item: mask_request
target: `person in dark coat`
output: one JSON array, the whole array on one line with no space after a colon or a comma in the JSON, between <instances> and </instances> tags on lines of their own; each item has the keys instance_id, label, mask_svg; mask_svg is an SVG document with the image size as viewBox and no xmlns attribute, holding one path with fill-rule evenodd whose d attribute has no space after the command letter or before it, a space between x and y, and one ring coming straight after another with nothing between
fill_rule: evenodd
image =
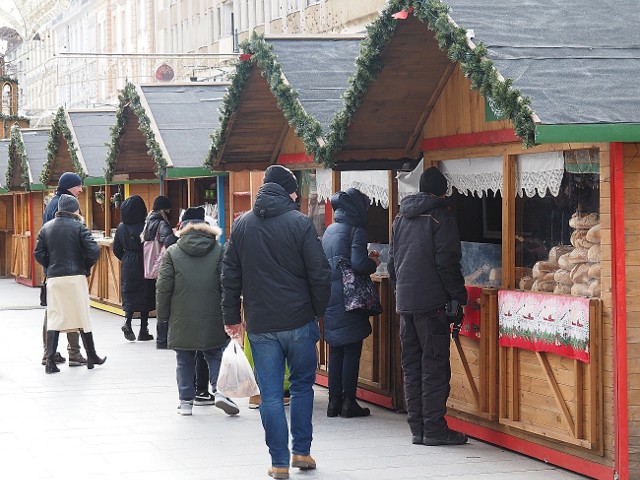
<instances>
[{"instance_id":1,"label":"person in dark coat","mask_svg":"<svg viewBox=\"0 0 640 480\"><path fill-rule=\"evenodd\" d=\"M264 183L259 189L252 210L245 213L235 221L223 261L223 290L222 309L226 331L232 338L241 335L242 307L261 395L260 413L272 464L268 474L275 478L289 478L289 465L302 469L316 469L316 461L311 457L313 400L317 361L316 343L320 339L318 318L324 315L330 295L330 268L318 237L318 233L311 219L297 210L297 180L290 170L280 165L271 165L265 172ZM290 430L287 423L284 406L284 388L285 362L290 366ZM291 451L288 445L291 433Z\"/></svg>"},{"instance_id":2,"label":"person in dark coat","mask_svg":"<svg viewBox=\"0 0 640 480\"><path fill-rule=\"evenodd\" d=\"M227 341L222 319L221 301L222 289L220 280L224 248L217 240L221 232L220 228L208 225L204 220L204 207L188 208L183 215L177 243L169 248L163 258L157 280L157 308L158 321L169 322L168 347L176 351L179 400L178 413L182 415L191 415L196 393L194 382L196 351L202 351L209 368L209 379L214 391L215 405L230 415L235 415L240 411L235 403L220 392L215 392L224 347Z\"/></svg>"},{"instance_id":3,"label":"person in dark coat","mask_svg":"<svg viewBox=\"0 0 640 480\"><path fill-rule=\"evenodd\" d=\"M49 221L54 219L57 212L60 198L63 194L71 195L77 198L83 190L82 185L82 178L77 174L73 172L64 172L60 177L58 181L58 185L54 196L49 200L43 213L43 225ZM73 331L67 332L69 361L68 363L69 367L87 365L87 360L83 356L81 352L78 333ZM43 328L43 351L42 365L46 365L47 351L47 345L46 345L48 326L47 325L47 314L45 309ZM55 363L64 363L66 359L58 352L55 352ZM45 267L44 272L46 278L47 272Z\"/></svg>"},{"instance_id":4,"label":"person in dark coat","mask_svg":"<svg viewBox=\"0 0 640 480\"><path fill-rule=\"evenodd\" d=\"M367 253L367 212L370 202L367 196L355 188L350 188L345 191L336 192L331 199L331 205L335 212L333 224L329 225L322 238L322 246L332 269L331 278L331 297L324 318L324 339L330 345L329 366L329 403L326 416L360 417L369 415L371 410L359 406L355 399L361 353L363 340L371 334L371 327L367 313L345 311L342 274L338 265L339 259L348 258L355 272L360 275L370 275L375 272L380 262L376 252Z\"/></svg>"},{"instance_id":5,"label":"person in dark coat","mask_svg":"<svg viewBox=\"0 0 640 480\"><path fill-rule=\"evenodd\" d=\"M58 210L53 220L44 224L38 235L33 257L47 270L47 315L48 319L47 342L47 357L44 370L48 374L60 372L54 360L60 331L79 331L87 353L87 368L92 369L95 364L102 365L107 358L101 358L96 354L90 318L89 289L86 277L90 275L91 269L98 259L100 252L99 246L84 223L84 219L80 216L78 200L72 195L61 194L59 201Z\"/></svg>"},{"instance_id":6,"label":"person in dark coat","mask_svg":"<svg viewBox=\"0 0 640 480\"><path fill-rule=\"evenodd\" d=\"M453 311L452 306L457 304L461 306L456 310L457 320L461 321L464 314L462 306L467 304L467 294L461 268L461 246L456 218L451 211L450 202L445 197L448 181L437 168L431 167L422 173L420 180L420 192L404 198L393 224L388 266L389 273L396 292L396 309L400 316L401 361L404 377L404 390L407 407L407 418L412 435L412 443L428 445L457 445L467 443L467 435L449 429L446 419L446 404L450 390L450 325L454 318L445 314L446 310Z\"/></svg>"},{"instance_id":7,"label":"person in dark coat","mask_svg":"<svg viewBox=\"0 0 640 480\"><path fill-rule=\"evenodd\" d=\"M149 312L155 309L155 280L144 278L142 233L147 215L147 209L143 199L137 194L126 199L121 206L121 215L122 221L117 228L113 244L113 251L115 255L121 262L121 284L122 306L125 313L125 323L121 328L127 340L134 341L136 337L131 326L132 319L135 312L140 312L141 323L137 340L142 341L149 341L155 338L148 332L148 324Z\"/></svg>"},{"instance_id":8,"label":"person in dark coat","mask_svg":"<svg viewBox=\"0 0 640 480\"><path fill-rule=\"evenodd\" d=\"M169 216L171 208L171 201L166 197L161 195L155 198L151 212L148 217L142 235L142 241L150 241L155 239L157 235L159 241L167 248L177 242L178 238L175 234L169 220ZM168 323L158 320L156 327L156 347L159 349L167 349ZM154 284L155 291L155 280L153 280Z\"/></svg>"}]
</instances>

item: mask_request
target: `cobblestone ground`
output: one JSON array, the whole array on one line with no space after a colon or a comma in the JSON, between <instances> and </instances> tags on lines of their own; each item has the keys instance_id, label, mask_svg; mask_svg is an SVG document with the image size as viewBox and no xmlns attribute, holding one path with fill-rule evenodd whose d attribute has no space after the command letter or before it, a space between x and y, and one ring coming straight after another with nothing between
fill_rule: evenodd
<instances>
[{"instance_id":1,"label":"cobblestone ground","mask_svg":"<svg viewBox=\"0 0 640 480\"><path fill-rule=\"evenodd\" d=\"M176 414L175 358L173 352L156 350L154 342L127 342L120 331L121 317L92 309L95 343L99 354L108 357L107 363L92 370L63 365L59 374L45 375L41 360L41 329L44 310L37 306L38 291L18 284L13 279L0 279L0 478L4 480L59 479L148 480L267 479L266 471L270 463L258 411L247 409L247 399L239 399L240 415L231 418L214 407L194 407L193 417L182 417ZM292 468L291 479L390 480L414 479L499 480L567 480L584 478L543 463L473 439L463 447L428 447L411 445L409 432L403 415L370 405L372 417L348 419L326 417L327 390L318 386L316 393L312 454L318 463L318 470L303 472ZM65 336L61 335L60 350L65 356Z\"/></svg>"}]
</instances>

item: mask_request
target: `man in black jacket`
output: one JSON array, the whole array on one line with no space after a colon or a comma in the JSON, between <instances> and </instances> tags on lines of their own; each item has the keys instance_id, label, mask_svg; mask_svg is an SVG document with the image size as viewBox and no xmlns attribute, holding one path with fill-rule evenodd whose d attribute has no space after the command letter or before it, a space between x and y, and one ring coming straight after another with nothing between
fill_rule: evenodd
<instances>
[{"instance_id":1,"label":"man in black jacket","mask_svg":"<svg viewBox=\"0 0 640 480\"><path fill-rule=\"evenodd\" d=\"M447 400L450 390L450 324L454 318L445 314L445 307L458 304L457 320L461 322L463 314L462 305L467 304L467 294L461 269L461 247L456 218L451 212L449 201L445 198L447 180L437 168L431 167L423 172L420 179L420 192L406 197L401 203L399 213L394 221L389 256L388 269L396 291L396 309L400 316L401 361L404 375L404 390L407 406L408 420L414 444L435 445L459 445L467 442L467 436L449 429L445 417Z\"/></svg>"},{"instance_id":2,"label":"man in black jacket","mask_svg":"<svg viewBox=\"0 0 640 480\"><path fill-rule=\"evenodd\" d=\"M284 409L284 389L285 359L290 369L292 457L291 466L303 469L314 469L316 464L310 453L312 434L313 388L317 363L316 343L319 339L318 318L324 314L330 295L330 268L319 240L316 228L310 218L296 210L297 182L292 172L284 167L274 164L266 170L263 184L259 190L252 210L239 217L234 224L223 261L222 275L223 295L222 302L223 318L227 333L232 337L239 337L241 320L241 301L244 308L244 318L260 388L261 398L260 413L272 461L269 475L275 478L288 478L290 456L288 427Z\"/></svg>"},{"instance_id":3,"label":"man in black jacket","mask_svg":"<svg viewBox=\"0 0 640 480\"><path fill-rule=\"evenodd\" d=\"M82 180L80 176L73 172L64 172L60 177L58 181L58 186L54 195L49 201L43 214L43 225L54 218L58 210L58 206L61 195L65 194L73 196L77 198L82 191ZM69 363L69 367L87 365L87 360L82 356L79 340L79 332L67 332ZM47 335L47 314L45 308L45 313L43 325L43 352L42 365L46 365L47 349L46 343ZM54 363L64 363L66 359L58 352L55 352ZM44 272L46 278L46 268Z\"/></svg>"}]
</instances>

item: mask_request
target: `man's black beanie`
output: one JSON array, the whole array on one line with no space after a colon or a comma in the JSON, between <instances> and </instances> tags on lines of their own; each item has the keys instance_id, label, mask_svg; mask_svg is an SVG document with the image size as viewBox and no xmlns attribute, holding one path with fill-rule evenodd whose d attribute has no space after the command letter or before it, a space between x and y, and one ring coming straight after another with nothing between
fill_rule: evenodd
<instances>
[{"instance_id":1,"label":"man's black beanie","mask_svg":"<svg viewBox=\"0 0 640 480\"><path fill-rule=\"evenodd\" d=\"M275 183L281 185L289 195L290 194L297 191L298 186L296 178L292 171L287 168L280 165L270 165L265 172L264 183Z\"/></svg>"}]
</instances>

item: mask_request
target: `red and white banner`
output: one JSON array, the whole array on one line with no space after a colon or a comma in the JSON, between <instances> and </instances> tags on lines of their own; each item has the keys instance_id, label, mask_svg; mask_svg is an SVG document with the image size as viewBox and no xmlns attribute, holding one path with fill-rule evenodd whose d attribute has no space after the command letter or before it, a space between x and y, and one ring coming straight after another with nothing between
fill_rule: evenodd
<instances>
[{"instance_id":1,"label":"red and white banner","mask_svg":"<svg viewBox=\"0 0 640 480\"><path fill-rule=\"evenodd\" d=\"M482 287L470 286L465 286L468 294L468 302L464 309L465 313L463 323L459 334L473 339L479 341L481 335L480 330L480 321L481 317L480 306L482 291Z\"/></svg>"},{"instance_id":2,"label":"red and white banner","mask_svg":"<svg viewBox=\"0 0 640 480\"><path fill-rule=\"evenodd\" d=\"M526 292L500 290L498 294L499 318L499 346L511 347L548 352L590 363L589 347L590 332L589 327L589 298Z\"/></svg>"}]
</instances>

